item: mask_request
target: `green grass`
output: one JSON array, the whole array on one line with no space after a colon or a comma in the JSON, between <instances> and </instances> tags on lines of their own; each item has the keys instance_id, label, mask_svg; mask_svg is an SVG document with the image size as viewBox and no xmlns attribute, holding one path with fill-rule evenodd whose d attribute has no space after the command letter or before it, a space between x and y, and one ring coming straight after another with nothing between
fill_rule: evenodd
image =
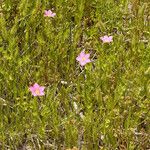
<instances>
[{"instance_id":1,"label":"green grass","mask_svg":"<svg viewBox=\"0 0 150 150\"><path fill-rule=\"evenodd\" d=\"M145 150L150 148L149 142L150 128L150 115L149 111L150 105L150 4L149 0L50 0L30 0L1 0L0 3L0 149L5 150L30 150L58 150L76 147L82 150ZM76 58L83 49L91 54L92 62L81 68L76 60ZM44 97L33 97L28 88L36 82L46 87ZM103 44L100 37L106 35L113 35L113 42L108 44ZM53 9L57 16L53 18L44 17L44 9ZM76 104L78 108L77 111L74 106ZM67 82L64 85L63 81Z\"/></svg>"}]
</instances>

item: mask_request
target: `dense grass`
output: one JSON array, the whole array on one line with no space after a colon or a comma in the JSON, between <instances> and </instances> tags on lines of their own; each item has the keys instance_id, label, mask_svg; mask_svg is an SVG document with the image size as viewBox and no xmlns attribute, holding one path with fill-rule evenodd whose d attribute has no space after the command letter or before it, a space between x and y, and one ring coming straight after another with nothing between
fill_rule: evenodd
<instances>
[{"instance_id":1,"label":"dense grass","mask_svg":"<svg viewBox=\"0 0 150 150\"><path fill-rule=\"evenodd\" d=\"M150 6L150 2L145 0L54 0L1 0L0 3L0 149L21 150L27 149L36 150L58 150L71 148L85 150L145 150L149 148L150 118L149 107L150 109ZM45 87L45 96L39 97L33 97L28 87L36 82ZM84 48L86 53L90 53L92 62L85 65L85 67L81 67L75 59ZM113 35L113 42L104 44L99 38L105 35ZM44 10L52 9L56 14L55 18L44 17Z\"/></svg>"}]
</instances>

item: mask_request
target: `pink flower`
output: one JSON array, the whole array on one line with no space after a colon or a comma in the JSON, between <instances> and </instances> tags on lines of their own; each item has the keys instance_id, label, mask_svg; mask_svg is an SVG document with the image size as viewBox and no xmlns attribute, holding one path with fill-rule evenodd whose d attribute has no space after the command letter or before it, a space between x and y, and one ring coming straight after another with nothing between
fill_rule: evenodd
<instances>
[{"instance_id":1,"label":"pink flower","mask_svg":"<svg viewBox=\"0 0 150 150\"><path fill-rule=\"evenodd\" d=\"M91 62L90 58L89 60L90 54L85 54L83 50L78 56L76 59L78 62L79 60L80 65L83 66L87 63Z\"/></svg>"},{"instance_id":2,"label":"pink flower","mask_svg":"<svg viewBox=\"0 0 150 150\"><path fill-rule=\"evenodd\" d=\"M109 43L113 41L113 36L108 36L106 35L100 38L103 42L104 43Z\"/></svg>"},{"instance_id":3,"label":"pink flower","mask_svg":"<svg viewBox=\"0 0 150 150\"><path fill-rule=\"evenodd\" d=\"M43 86L39 86L36 82L34 85L29 87L29 89L31 92L33 96L43 96L44 95L44 91L45 87Z\"/></svg>"},{"instance_id":4,"label":"pink flower","mask_svg":"<svg viewBox=\"0 0 150 150\"><path fill-rule=\"evenodd\" d=\"M44 16L47 17L55 17L56 13L54 13L50 10L45 10L44 12Z\"/></svg>"}]
</instances>

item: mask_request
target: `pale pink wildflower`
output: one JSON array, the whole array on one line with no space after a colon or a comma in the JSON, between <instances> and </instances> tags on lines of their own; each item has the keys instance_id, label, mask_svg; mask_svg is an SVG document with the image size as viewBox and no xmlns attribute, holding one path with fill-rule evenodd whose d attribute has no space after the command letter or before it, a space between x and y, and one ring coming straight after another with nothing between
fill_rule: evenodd
<instances>
[{"instance_id":1,"label":"pale pink wildflower","mask_svg":"<svg viewBox=\"0 0 150 150\"><path fill-rule=\"evenodd\" d=\"M89 57L90 57L90 54L85 54L85 52L83 50L78 56L76 59L78 62L79 60L80 65L83 66L87 63L91 62L91 61Z\"/></svg>"},{"instance_id":2,"label":"pale pink wildflower","mask_svg":"<svg viewBox=\"0 0 150 150\"><path fill-rule=\"evenodd\" d=\"M29 87L29 89L31 92L33 96L43 96L44 95L44 91L45 87L43 86L41 86L36 83L34 85Z\"/></svg>"},{"instance_id":3,"label":"pale pink wildflower","mask_svg":"<svg viewBox=\"0 0 150 150\"><path fill-rule=\"evenodd\" d=\"M104 43L109 43L113 41L113 36L108 36L106 35L100 38L103 42Z\"/></svg>"},{"instance_id":4,"label":"pale pink wildflower","mask_svg":"<svg viewBox=\"0 0 150 150\"><path fill-rule=\"evenodd\" d=\"M54 13L50 10L45 10L44 12L44 16L47 17L55 17L56 13Z\"/></svg>"}]
</instances>

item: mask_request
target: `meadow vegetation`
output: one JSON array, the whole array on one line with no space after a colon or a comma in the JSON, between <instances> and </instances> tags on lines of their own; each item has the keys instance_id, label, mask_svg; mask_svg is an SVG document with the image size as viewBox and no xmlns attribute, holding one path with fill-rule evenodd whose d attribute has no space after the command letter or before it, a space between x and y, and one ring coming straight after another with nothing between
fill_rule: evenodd
<instances>
[{"instance_id":1,"label":"meadow vegetation","mask_svg":"<svg viewBox=\"0 0 150 150\"><path fill-rule=\"evenodd\" d=\"M3 150L103 150L148 150L150 147L150 115L149 111L150 107L150 0L0 0L0 149ZM88 64L80 64L80 53L84 51L88 58ZM105 43L101 38L106 35L113 37L113 41ZM35 83L45 87L34 93L33 89ZM37 95L44 90L40 97ZM51 16L47 13L52 13Z\"/></svg>"}]
</instances>

